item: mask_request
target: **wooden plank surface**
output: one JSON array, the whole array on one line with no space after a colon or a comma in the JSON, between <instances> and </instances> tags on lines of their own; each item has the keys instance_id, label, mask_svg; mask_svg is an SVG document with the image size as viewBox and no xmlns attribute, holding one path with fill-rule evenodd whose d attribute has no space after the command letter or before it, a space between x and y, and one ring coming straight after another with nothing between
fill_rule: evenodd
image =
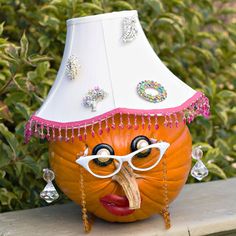
<instances>
[{"instance_id":1,"label":"wooden plank surface","mask_svg":"<svg viewBox=\"0 0 236 236\"><path fill-rule=\"evenodd\" d=\"M183 236L187 235L196 236L213 234L214 235L236 235L236 178L231 178L233 179L212 182L186 185L178 198L172 203L170 208L171 212L172 228L169 230L165 230L162 218L158 214L146 220L132 223L110 223L96 218L92 231L89 235L94 236L100 236L130 235L141 236L146 235L155 236ZM4 213L0 214L0 236L73 236L84 235L82 226L80 208L73 203L62 205L57 205L41 208Z\"/></svg>"}]
</instances>

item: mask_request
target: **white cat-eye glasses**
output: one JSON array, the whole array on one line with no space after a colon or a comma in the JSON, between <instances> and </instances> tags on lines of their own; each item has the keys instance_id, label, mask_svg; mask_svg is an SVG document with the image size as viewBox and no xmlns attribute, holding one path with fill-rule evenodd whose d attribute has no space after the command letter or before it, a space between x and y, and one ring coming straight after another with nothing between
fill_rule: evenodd
<instances>
[{"instance_id":1,"label":"white cat-eye glasses","mask_svg":"<svg viewBox=\"0 0 236 236\"><path fill-rule=\"evenodd\" d=\"M94 176L100 178L109 178L117 174L120 170L122 166L123 162L127 162L133 170L142 171L147 171L153 168L158 165L167 149L171 145L166 142L158 142L139 149L127 155L122 156L102 154L103 155L88 155L88 147L85 151L83 156L79 156L75 162L85 168L86 170ZM142 158L138 157L138 154L143 152L151 148L153 153L151 153L149 159ZM96 163L98 162L102 164L100 168Z\"/></svg>"}]
</instances>

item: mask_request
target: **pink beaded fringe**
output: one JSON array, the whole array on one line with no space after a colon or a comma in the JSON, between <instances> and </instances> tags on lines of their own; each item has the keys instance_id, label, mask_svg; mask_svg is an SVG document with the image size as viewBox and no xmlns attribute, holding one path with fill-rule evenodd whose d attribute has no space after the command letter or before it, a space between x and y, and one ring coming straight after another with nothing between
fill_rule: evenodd
<instances>
[{"instance_id":1,"label":"pink beaded fringe","mask_svg":"<svg viewBox=\"0 0 236 236\"><path fill-rule=\"evenodd\" d=\"M210 108L208 98L202 93L198 92L196 97L190 100L183 105L177 108L173 109L166 109L151 111L138 111L130 109L117 109L94 118L93 120L76 122L61 123L59 122L49 121L33 115L27 123L25 127L25 143L29 142L31 136L37 136L43 139L45 138L50 141L64 140L73 142L76 133L80 140L85 139L89 131L93 137L95 136L94 125L97 124L99 125L98 132L100 136L104 131L104 126L107 133L112 129L118 128L122 129L126 127L123 122L124 118L124 115L127 116L128 121L126 125L128 129L133 129L137 130L139 127L137 120L141 121L141 126L144 130L146 123L149 130L153 125L156 130L159 128L158 120L158 116L164 116L164 126L170 128L174 126L178 127L179 121L177 115L180 114L182 118L182 122L187 123L191 123L195 117L201 115L207 118L209 117L209 110ZM119 121L117 124L115 121L115 115L119 115ZM65 130L65 135L62 136L62 130ZM68 130L71 130L69 137ZM132 118L133 123L131 123L131 116ZM153 121L150 117L154 117Z\"/></svg>"}]
</instances>

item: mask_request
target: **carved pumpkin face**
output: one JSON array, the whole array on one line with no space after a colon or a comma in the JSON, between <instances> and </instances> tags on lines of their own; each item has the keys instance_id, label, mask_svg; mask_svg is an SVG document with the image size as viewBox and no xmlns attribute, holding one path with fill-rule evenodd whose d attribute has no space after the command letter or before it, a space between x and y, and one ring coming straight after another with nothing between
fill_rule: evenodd
<instances>
[{"instance_id":1,"label":"carved pumpkin face","mask_svg":"<svg viewBox=\"0 0 236 236\"><path fill-rule=\"evenodd\" d=\"M181 122L178 128L174 127L170 128L163 126L164 119L158 117L159 129L157 130L153 127L148 129L147 124L143 127L140 125L138 129L128 129L126 121L123 128L118 127L102 134L98 132L98 128L95 124L94 128L95 134L93 138L89 131L85 140L79 140L79 138L75 138L74 142L56 141L49 144L50 161L52 169L55 173L57 184L64 193L71 199L81 205L80 178L80 171L83 169L84 187L86 198L86 207L88 211L99 217L108 221L123 222L129 222L144 219L164 209L167 203L171 202L178 194L186 181L191 165L191 137L187 126ZM81 156L87 147L90 155L109 151L110 155L127 155L140 145L145 138L148 143L153 138L162 141L168 142L170 144L159 164L152 169L147 171L129 171L136 183L141 199L141 203L139 209L129 209L129 198L126 194L125 188L130 186L124 186L112 178L96 178L76 163L76 159ZM91 167L99 174L109 173L114 166L109 158L106 160L98 160L92 162ZM149 165L159 155L159 151L153 149L142 153L137 161L141 161L141 165ZM129 169L127 163L123 163L124 169ZM123 171L118 174L122 177ZM166 182L167 189L163 188ZM166 181L164 176L166 172ZM139 139L141 135L141 142Z\"/></svg>"}]
</instances>

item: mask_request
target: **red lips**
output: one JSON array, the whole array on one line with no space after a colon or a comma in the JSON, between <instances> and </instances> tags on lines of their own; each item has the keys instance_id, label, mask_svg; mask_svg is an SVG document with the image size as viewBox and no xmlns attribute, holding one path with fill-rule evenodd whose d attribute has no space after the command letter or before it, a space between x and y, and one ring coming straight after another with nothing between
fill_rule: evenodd
<instances>
[{"instance_id":1,"label":"red lips","mask_svg":"<svg viewBox=\"0 0 236 236\"><path fill-rule=\"evenodd\" d=\"M123 216L131 214L136 210L130 209L129 208L129 202L126 196L121 196L113 194L110 194L105 196L101 198L100 197L100 201L105 208L111 213L118 216Z\"/></svg>"}]
</instances>

